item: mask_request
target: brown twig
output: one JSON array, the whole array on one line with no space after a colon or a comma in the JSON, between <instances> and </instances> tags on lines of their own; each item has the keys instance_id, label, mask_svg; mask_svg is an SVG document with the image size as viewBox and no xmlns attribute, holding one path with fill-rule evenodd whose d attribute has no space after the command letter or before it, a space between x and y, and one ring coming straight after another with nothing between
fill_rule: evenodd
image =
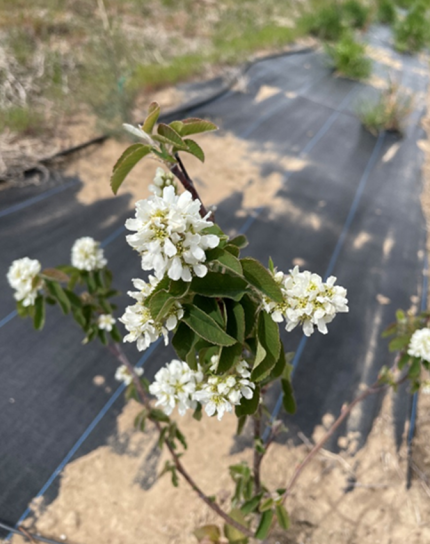
<instances>
[{"instance_id":1,"label":"brown twig","mask_svg":"<svg viewBox=\"0 0 430 544\"><path fill-rule=\"evenodd\" d=\"M175 466L178 471L197 494L201 500L228 524L234 527L248 537L252 538L254 536L252 531L239 523L227 514L212 500L201 490L186 470L182 464L170 441L166 438L165 443L172 457ZM151 405L150 400L145 392L139 379L132 365L118 344L109 345L110 350L120 362L126 366L132 377L142 404L149 410L151 410ZM163 428L158 421L152 420L160 434Z\"/></svg>"},{"instance_id":2,"label":"brown twig","mask_svg":"<svg viewBox=\"0 0 430 544\"><path fill-rule=\"evenodd\" d=\"M335 432L350 413L354 407L370 395L379 392L388 387L386 384L381 384L377 381L358 396L348 405L343 408L338 418L323 437L310 451L301 463L296 468L286 487L283 498L284 503L286 499L291 493L291 491L304 469L323 446L326 442Z\"/></svg>"},{"instance_id":3,"label":"brown twig","mask_svg":"<svg viewBox=\"0 0 430 544\"><path fill-rule=\"evenodd\" d=\"M179 180L185 189L190 192L194 200L198 200L201 204L200 213L201 217L204 217L208 215L208 211L204 205L195 187L194 183L188 174L183 163L178 154L174 155L177 160L177 164L173 165L170 170ZM213 221L214 219L213 213L210 213L208 219Z\"/></svg>"}]
</instances>

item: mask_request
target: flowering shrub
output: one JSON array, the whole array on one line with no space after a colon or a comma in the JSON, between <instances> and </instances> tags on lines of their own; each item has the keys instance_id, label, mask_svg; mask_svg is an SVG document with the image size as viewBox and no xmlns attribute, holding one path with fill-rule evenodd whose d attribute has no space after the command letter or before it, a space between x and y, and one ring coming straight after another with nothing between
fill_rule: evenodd
<instances>
[{"instance_id":1,"label":"flowering shrub","mask_svg":"<svg viewBox=\"0 0 430 544\"><path fill-rule=\"evenodd\" d=\"M84 343L97 338L111 350L121 363L114 376L127 385L127 395L142 403L142 410L136 419L136 426L143 431L147 421L153 422L159 433L159 445L167 447L173 460L166 463L163 471L171 474L173 484L178 486L178 472L189 483L203 501L226 521L224 533L229 542L246 543L250 537L265 540L275 520L285 531L289 525L288 515L283 504L300 472L298 468L288 487L272 493L261 482L260 465L268 448L282 428L278 421L267 420L266 393L276 381L280 381L285 412L294 413L295 405L291 377L291 353L286 353L280 339L278 323L284 322L288 332L300 325L308 337L316 331L327 334L327 326L338 313L348 312L347 292L332 275L325 282L319 275L294 268L287 274L277 270L270 259L268 269L252 257L241 257L241 251L248 243L244 234L229 238L214 221L212 213L206 210L179 156L179 152L188 152L203 161L204 153L198 144L187 136L216 129L211 122L194 118L158 125L157 134L153 133L159 114L159 106L153 103L142 127L125 127L144 142L129 146L114 166L111 184L115 194L135 164L148 154L154 156L170 169L157 168L150 196L136 203L135 217L126 221L127 241L139 254L142 270L153 272L145 279L131 279L135 290L128 293L134 300L119 319L128 333L123 338L116 325L115 306L109 300L119 293L111 287L112 276L100 245L90 237L79 238L71 250L71 264L43 271L38 261L25 258L12 263L7 277L14 290L20 316L31 316L37 329L43 328L46 303L59 305L65 314L70 313L85 333ZM170 416L176 407L181 416L191 409L195 419L216 416L219 421L228 413L238 418L238 434L250 418L254 431L254 463L252 469L243 463L229 467L235 488L228 513L202 491L183 466L178 449L187 447L186 438ZM422 321L413 321L398 313L398 321L386 334L397 334L391 346L404 352L395 369L384 369L376 385L361 396L399 382L394 372L408 365L408 376L418 388L421 365L430 369L430 330L422 327ZM170 337L178 357L159 369L151 384L142 375L141 369L134 369L119 346L120 342L135 342L140 352L161 338L168 344ZM200 542L218 542L222 534L217 526L210 525L195 530ZM179 179L185 190L179 194L173 175ZM269 436L263 440L262 423L268 426ZM339 425L349 412L345 408L335 425ZM322 445L322 441L307 458L306 463Z\"/></svg>"}]
</instances>

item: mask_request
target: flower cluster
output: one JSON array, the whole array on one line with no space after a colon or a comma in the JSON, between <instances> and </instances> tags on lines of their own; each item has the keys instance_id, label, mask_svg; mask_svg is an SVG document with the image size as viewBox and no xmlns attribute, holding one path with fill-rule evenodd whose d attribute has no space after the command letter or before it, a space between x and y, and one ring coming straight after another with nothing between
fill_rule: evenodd
<instances>
[{"instance_id":1,"label":"flower cluster","mask_svg":"<svg viewBox=\"0 0 430 544\"><path fill-rule=\"evenodd\" d=\"M149 390L157 399L156 406L161 406L164 412L169 415L177 405L180 415L184 415L188 409L195 409L198 402L204 406L207 415L212 416L216 413L219 421L226 412L232 412L234 406L240 404L242 397L249 399L254 395L255 384L248 380L250 373L246 362L242 361L235 367L235 373L222 376L213 375L205 376L199 366L197 371L193 371L186 363L177 360L173 360L157 372L155 380L150 386ZM216 367L217 361L212 361Z\"/></svg>"},{"instance_id":2,"label":"flower cluster","mask_svg":"<svg viewBox=\"0 0 430 544\"><path fill-rule=\"evenodd\" d=\"M22 301L23 306L27 307L34 305L37 296L39 291L43 286L43 282L38 276L41 270L41 264L38 260L26 257L13 261L7 273L7 278L10 285L15 290L14 297L16 301Z\"/></svg>"},{"instance_id":3,"label":"flower cluster","mask_svg":"<svg viewBox=\"0 0 430 544\"><path fill-rule=\"evenodd\" d=\"M71 262L74 267L80 270L87 271L94 271L102 268L107 264L107 260L104 257L103 249L100 248L100 244L91 237L83 237L76 240L71 251Z\"/></svg>"},{"instance_id":4,"label":"flower cluster","mask_svg":"<svg viewBox=\"0 0 430 544\"><path fill-rule=\"evenodd\" d=\"M136 232L126 237L127 241L141 256L141 263L143 270L154 270L156 278L161 279L166 275L173 280L191 281L193 276L204 277L207 273L207 267L203 264L206 259L205 249L217 247L220 241L218 236L201 232L214 224L205 218L201 218L199 212L201 205L200 201L192 199L192 194L186 191L179 196L175 194L175 188L171 185L163 189L162 197L154 195L145 200L141 200L136 203L136 214L134 219L128 219L125 225L127 229Z\"/></svg>"},{"instance_id":5,"label":"flower cluster","mask_svg":"<svg viewBox=\"0 0 430 544\"><path fill-rule=\"evenodd\" d=\"M282 322L285 318L287 331L292 331L298 324L302 325L303 331L306 336L310 336L314 331L314 326L323 334L328 333L327 324L331 322L338 312L348 312L348 301L346 297L347 292L345 288L334 285L337 279L331 275L325 283L320 276L308 271L300 272L297 266L287 275L281 272L274 273L275 280L279 283L284 299L283 303L276 303L268 299L264 300L263 306L275 322Z\"/></svg>"},{"instance_id":6,"label":"flower cluster","mask_svg":"<svg viewBox=\"0 0 430 544\"><path fill-rule=\"evenodd\" d=\"M149 309L146 305L146 300L158 284L158 280L150 275L148 283L140 279L133 279L133 285L139 291L135 292L131 291L127 294L137 301L134 305L127 307L123 316L119 319L125 326L129 334L124 337L124 342L137 342L137 347L139 351L145 350L162 335L167 346L168 340L168 332L174 329L179 321L183 316L183 310L180 302L175 302L164 322L159 322L154 320Z\"/></svg>"},{"instance_id":7,"label":"flower cluster","mask_svg":"<svg viewBox=\"0 0 430 544\"><path fill-rule=\"evenodd\" d=\"M430 328L422 328L414 332L411 338L408 349L408 355L422 359L430 363Z\"/></svg>"},{"instance_id":8,"label":"flower cluster","mask_svg":"<svg viewBox=\"0 0 430 544\"><path fill-rule=\"evenodd\" d=\"M173 186L175 190L175 194L177 192L177 188L174 179L174 175L170 172L166 172L159 166L156 170L156 174L153 180L153 184L149 185L149 190L155 195L162 198L164 188L169 186Z\"/></svg>"},{"instance_id":9,"label":"flower cluster","mask_svg":"<svg viewBox=\"0 0 430 544\"><path fill-rule=\"evenodd\" d=\"M100 330L105 330L108 332L112 331L113 325L115 324L116 320L111 314L103 314L98 317L97 323Z\"/></svg>"},{"instance_id":10,"label":"flower cluster","mask_svg":"<svg viewBox=\"0 0 430 544\"><path fill-rule=\"evenodd\" d=\"M122 365L117 368L115 375L115 379L122 382L127 386L131 384L133 380L133 378L126 365ZM134 368L134 371L137 376L141 376L143 373L143 369L141 368Z\"/></svg>"}]
</instances>

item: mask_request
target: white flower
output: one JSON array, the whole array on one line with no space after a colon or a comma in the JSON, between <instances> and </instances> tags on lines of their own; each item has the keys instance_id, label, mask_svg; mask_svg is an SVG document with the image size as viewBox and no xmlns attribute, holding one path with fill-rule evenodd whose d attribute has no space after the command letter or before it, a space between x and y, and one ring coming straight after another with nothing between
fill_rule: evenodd
<instances>
[{"instance_id":1,"label":"white flower","mask_svg":"<svg viewBox=\"0 0 430 544\"><path fill-rule=\"evenodd\" d=\"M173 174L170 172L166 173L160 166L156 170L156 174L153 180L153 184L149 185L149 190L155 195L162 198L164 188L168 186L173 186L175 190L175 193L177 193L177 189Z\"/></svg>"},{"instance_id":2,"label":"white flower","mask_svg":"<svg viewBox=\"0 0 430 544\"><path fill-rule=\"evenodd\" d=\"M43 284L42 280L36 278L41 270L41 264L38 260L25 257L24 258L13 261L7 273L7 278L10 285L15 290L14 297L16 301L22 301L23 306L27 307L33 305L40 289L42 288Z\"/></svg>"},{"instance_id":3,"label":"white flower","mask_svg":"<svg viewBox=\"0 0 430 544\"><path fill-rule=\"evenodd\" d=\"M264 310L269 313L275 322L282 322L285 318L287 331L292 331L298 324L302 325L303 331L306 336L313 334L315 326L323 334L328 333L327 324L331 322L338 312L349 312L348 301L346 297L347 291L343 287L335 286L336 278L331 275L325 284L319 275L308 271L300 272L297 266L287 275L277 271L273 276L280 285L284 299L284 303L276 303L266 298L263 303Z\"/></svg>"},{"instance_id":4,"label":"white flower","mask_svg":"<svg viewBox=\"0 0 430 544\"><path fill-rule=\"evenodd\" d=\"M218 420L221 420L225 412L232 412L234 406L240 404L242 398L251 399L254 394L255 384L247 379L239 376L230 375L223 376L210 376L205 383L200 384L200 388L193 394L193 399L201 403L204 407L206 413L210 416L217 414ZM244 362L240 368L242 372L246 372L247 364L248 363Z\"/></svg>"},{"instance_id":5,"label":"white flower","mask_svg":"<svg viewBox=\"0 0 430 544\"><path fill-rule=\"evenodd\" d=\"M175 359L157 372L155 376L155 381L150 385L149 390L157 399L156 406L160 406L167 415L171 414L177 404L180 415L184 415L189 408L195 409L197 402L191 397L196 390L196 385L202 381L203 375L200 369L197 371L192 371L186 363Z\"/></svg>"},{"instance_id":6,"label":"white flower","mask_svg":"<svg viewBox=\"0 0 430 544\"><path fill-rule=\"evenodd\" d=\"M71 257L71 262L74 267L80 270L89 271L97 270L103 268L107 263L107 261L104 257L103 249L100 248L100 244L91 237L83 237L76 240L72 248Z\"/></svg>"},{"instance_id":7,"label":"white flower","mask_svg":"<svg viewBox=\"0 0 430 544\"><path fill-rule=\"evenodd\" d=\"M106 330L108 332L112 331L113 325L115 324L116 320L111 314L103 314L98 317L98 328L102 330Z\"/></svg>"},{"instance_id":8,"label":"white flower","mask_svg":"<svg viewBox=\"0 0 430 544\"><path fill-rule=\"evenodd\" d=\"M149 284L140 279L133 279L133 286L140 290L136 292L128 292L129 295L137 300L136 304L127 307L123 316L119 319L125 326L129 334L124 337L123 342L137 342L137 347L139 351L145 350L162 335L166 346L168 343L168 332L174 329L184 313L180 302L175 302L163 322L155 321L145 303L147 298L152 292L158 283L154 277L149 276Z\"/></svg>"},{"instance_id":9,"label":"white flower","mask_svg":"<svg viewBox=\"0 0 430 544\"><path fill-rule=\"evenodd\" d=\"M201 206L200 202L192 199L192 195L187 191L179 196L175 194L174 186L164 187L162 197L154 195L145 200L141 200L136 203L136 214L134 219L128 219L125 225L127 229L137 233L126 236L127 241L141 256L141 265L144 270L154 270L156 278L161 279L166 275L171 279L176 280L191 281L193 276L204 277L207 273L207 267L203 264L206 259L205 249L217 247L220 240L218 236L201 232L206 228L212 226L212 222L200 217L199 211Z\"/></svg>"},{"instance_id":10,"label":"white flower","mask_svg":"<svg viewBox=\"0 0 430 544\"><path fill-rule=\"evenodd\" d=\"M115 379L119 381L122 381L127 386L131 384L133 380L133 378L128 369L126 365L122 365L117 368L115 375ZM134 368L134 371L137 376L141 376L143 373L143 368Z\"/></svg>"},{"instance_id":11,"label":"white flower","mask_svg":"<svg viewBox=\"0 0 430 544\"><path fill-rule=\"evenodd\" d=\"M430 363L430 328L421 328L423 329L416 330L413 334L410 341L408 351L408 355L422 359Z\"/></svg>"}]
</instances>

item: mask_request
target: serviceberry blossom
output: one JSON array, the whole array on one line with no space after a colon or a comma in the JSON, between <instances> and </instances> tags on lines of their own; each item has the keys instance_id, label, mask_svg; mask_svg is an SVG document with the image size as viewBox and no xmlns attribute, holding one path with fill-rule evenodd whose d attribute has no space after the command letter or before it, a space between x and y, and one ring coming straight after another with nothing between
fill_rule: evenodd
<instances>
[{"instance_id":1,"label":"serviceberry blossom","mask_svg":"<svg viewBox=\"0 0 430 544\"><path fill-rule=\"evenodd\" d=\"M155 381L149 386L149 390L157 399L156 406L160 406L167 415L171 414L177 404L180 415L184 415L189 408L193 409L198 405L193 397L197 386L203 381L203 374L201 369L195 371L191 370L187 363L175 359L157 372L155 376Z\"/></svg>"},{"instance_id":2,"label":"serviceberry blossom","mask_svg":"<svg viewBox=\"0 0 430 544\"><path fill-rule=\"evenodd\" d=\"M408 349L408 355L422 359L430 363L430 328L422 328L414 332L411 338Z\"/></svg>"},{"instance_id":3,"label":"serviceberry blossom","mask_svg":"<svg viewBox=\"0 0 430 544\"><path fill-rule=\"evenodd\" d=\"M116 320L111 314L103 314L98 317L97 324L98 324L98 328L102 330L106 330L108 332L112 331L113 325L115 324Z\"/></svg>"},{"instance_id":4,"label":"serviceberry blossom","mask_svg":"<svg viewBox=\"0 0 430 544\"><path fill-rule=\"evenodd\" d=\"M319 275L306 271L300 272L297 266L287 275L281 272L274 272L274 278L279 284L284 297L283 303L277 303L265 298L263 304L265 311L269 313L275 322L282 322L285 318L287 331L292 331L297 325L301 325L306 336L313 334L315 327L323 334L327 334L327 324L331 322L338 312L349 312L348 301L346 297L347 291L343 287L335 286L336 278L331 275L325 283Z\"/></svg>"},{"instance_id":5,"label":"serviceberry blossom","mask_svg":"<svg viewBox=\"0 0 430 544\"><path fill-rule=\"evenodd\" d=\"M129 371L126 365L122 365L117 368L115 375L115 379L118 381L122 382L127 386L131 384L133 380L133 377ZM134 368L134 371L137 376L141 376L143 373L143 368Z\"/></svg>"},{"instance_id":6,"label":"serviceberry blossom","mask_svg":"<svg viewBox=\"0 0 430 544\"><path fill-rule=\"evenodd\" d=\"M168 416L177 404L180 415L184 415L188 409L195 409L198 402L203 405L206 413L210 416L216 415L219 421L226 412L232 412L234 406L240 404L242 397L249 399L254 395L255 384L246 378L250 376L248 364L244 361L240 362L233 370L234 374L228 374L223 376L209 375L205 377L200 366L195 372L184 362L174 360L158 371L149 389L151 393L157 397L157 407L159 404ZM211 360L212 365L210 371L218 365L218 357L214 356Z\"/></svg>"},{"instance_id":7,"label":"serviceberry blossom","mask_svg":"<svg viewBox=\"0 0 430 544\"><path fill-rule=\"evenodd\" d=\"M123 342L136 342L139 351L145 350L162 335L166 346L168 343L168 332L174 329L184 313L181 305L178 301L174 303L167 317L161 322L154 320L149 309L146 305L146 300L158 284L158 280L150 275L148 284L140 279L133 279L133 285L139 291L135 292L131 291L127 294L137 301L134 305L127 307L123 316L119 319L125 326L129 334L124 337Z\"/></svg>"},{"instance_id":8,"label":"serviceberry blossom","mask_svg":"<svg viewBox=\"0 0 430 544\"><path fill-rule=\"evenodd\" d=\"M175 189L175 193L177 193L177 189L175 181L174 176L171 172L165 172L163 168L159 167L156 170L156 174L153 180L153 184L149 185L149 190L155 195L162 198L164 188L168 186L173 186Z\"/></svg>"},{"instance_id":9,"label":"serviceberry blossom","mask_svg":"<svg viewBox=\"0 0 430 544\"><path fill-rule=\"evenodd\" d=\"M154 195L145 200L141 200L136 203L136 214L134 219L128 219L125 225L127 229L136 232L126 237L127 241L141 256L141 263L143 270L154 270L155 276L161 280L165 275L174 280L191 281L193 276L204 277L208 270L204 263L206 259L205 249L217 247L220 241L219 237L213 234L205 234L204 229L213 226L212 222L200 216L199 212L201 205L200 201L192 199L192 194L186 191L179 196L175 194L175 188L171 185L164 188L162 197Z\"/></svg>"},{"instance_id":10,"label":"serviceberry blossom","mask_svg":"<svg viewBox=\"0 0 430 544\"><path fill-rule=\"evenodd\" d=\"M41 270L41 264L38 260L26 257L13 261L7 273L7 279L11 287L15 289L14 298L18 301L22 301L22 305L26 307L34 305L37 295L43 284L42 280L37 278L37 277Z\"/></svg>"},{"instance_id":11,"label":"serviceberry blossom","mask_svg":"<svg viewBox=\"0 0 430 544\"><path fill-rule=\"evenodd\" d=\"M193 398L203 405L206 413L210 416L217 414L218 420L221 420L225 412L232 412L234 406L240 404L241 398L251 399L254 394L255 384L247 379L250 375L248 363L242 360L238 363L234 369L235 375L231 374L220 376L213 375L208 377L207 381L194 393ZM219 360L218 356L211 357L211 365L210 370L215 371Z\"/></svg>"},{"instance_id":12,"label":"serviceberry blossom","mask_svg":"<svg viewBox=\"0 0 430 544\"><path fill-rule=\"evenodd\" d=\"M71 262L74 267L80 270L87 271L94 271L102 268L107 264L107 260L104 257L103 249L100 248L100 244L91 237L83 237L76 240L72 248L71 255Z\"/></svg>"}]
</instances>

